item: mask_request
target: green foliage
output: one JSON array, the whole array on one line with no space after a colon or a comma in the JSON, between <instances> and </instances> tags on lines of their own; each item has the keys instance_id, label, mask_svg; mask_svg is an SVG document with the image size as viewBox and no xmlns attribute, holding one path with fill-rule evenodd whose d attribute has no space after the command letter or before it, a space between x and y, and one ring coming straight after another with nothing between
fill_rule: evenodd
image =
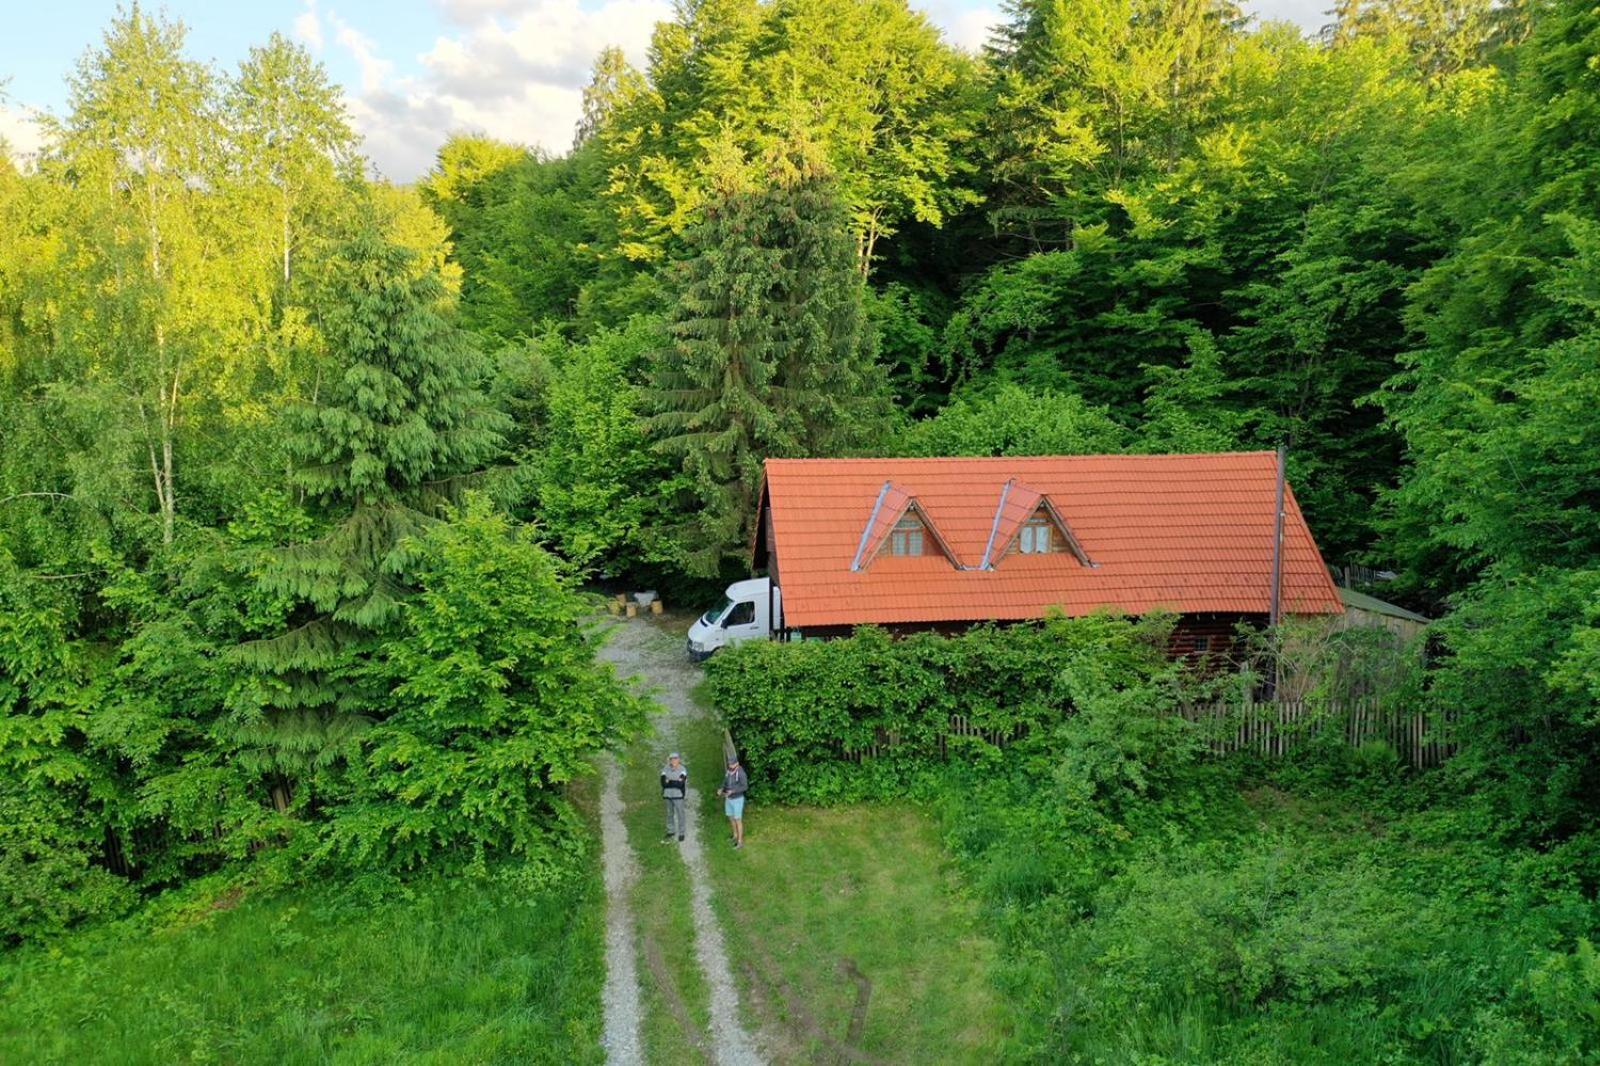
<instances>
[{"instance_id":1,"label":"green foliage","mask_svg":"<svg viewBox=\"0 0 1600 1066\"><path fill-rule=\"evenodd\" d=\"M676 270L669 345L657 354L648 393L649 429L658 450L680 462L699 504L691 521L677 535L679 556L689 571L712 576L725 559L742 559L751 537L764 458L836 453L873 436L886 392L874 362L876 340L863 310L862 286L833 184L803 158L774 163L800 170L770 189L728 190L690 234L691 256Z\"/></svg>"},{"instance_id":2,"label":"green foliage","mask_svg":"<svg viewBox=\"0 0 1600 1066\"><path fill-rule=\"evenodd\" d=\"M708 687L741 747L762 796L813 803L921 797L940 811L949 844L990 917L1006 958L996 978L1018 1014L1018 1056L1029 1061L1397 1061L1581 1061L1592 1052L1596 985L1590 939L1600 920L1591 890L1599 871L1592 828L1549 853L1495 841L1490 808L1461 801L1449 776L1421 780L1399 767L1391 748L1307 744L1275 766L1197 758L1203 738L1167 709L1206 688L1164 657L1165 623L1092 617L943 637L924 634L895 641L872 629L840 641L737 646L710 661ZM955 713L982 730L1024 731L1001 751L983 737L940 739ZM847 753L878 748L857 763Z\"/></svg>"},{"instance_id":3,"label":"green foliage","mask_svg":"<svg viewBox=\"0 0 1600 1066\"><path fill-rule=\"evenodd\" d=\"M1020 1043L1039 1061L1101 1060L1133 1055L1160 1061L1470 1061L1502 1049L1516 1061L1557 1061L1587 1046L1583 1021L1594 1000L1584 963L1541 947L1592 935L1600 916L1584 884L1594 870L1592 835L1549 855L1485 841L1484 825L1471 810L1433 801L1442 795L1368 752L1301 750L1282 766L1179 760L1139 792L1092 792L1084 787L1081 738L1064 738L1063 746L969 773L953 767L938 802L952 848L985 902L1009 958L1002 984L1021 1008ZM1329 756L1366 766L1341 776L1327 772Z\"/></svg>"},{"instance_id":4,"label":"green foliage","mask_svg":"<svg viewBox=\"0 0 1600 1066\"><path fill-rule=\"evenodd\" d=\"M436 166L420 185L424 198L450 226L454 257L464 269L461 316L465 327L502 341L532 334L541 324L568 321L577 311L581 290L599 279L598 263L585 249L597 236L591 201L599 192L599 174L588 158L594 153L554 160L519 147L475 136L455 135L439 149Z\"/></svg>"},{"instance_id":5,"label":"green foliage","mask_svg":"<svg viewBox=\"0 0 1600 1066\"><path fill-rule=\"evenodd\" d=\"M446 316L447 294L437 273L418 262L415 254L369 229L344 246L329 262L323 327L332 352L321 397L290 410L287 448L297 462L293 482L311 501L319 535L280 550L259 574L262 591L290 601L282 634L240 644L234 656L251 670L229 698L247 744L260 747L260 764L290 776L346 758L375 701L362 666L372 653L374 637L392 628L414 582L411 537L420 532L499 449L506 418L488 407L481 388L488 368L471 342Z\"/></svg>"},{"instance_id":6,"label":"green foliage","mask_svg":"<svg viewBox=\"0 0 1600 1066\"><path fill-rule=\"evenodd\" d=\"M798 132L809 138L822 165L836 177L838 195L863 273L870 268L879 241L912 220L935 224L977 198L964 180L973 165L961 148L972 137L973 67L944 43L926 17L900 0L800 0L764 5L751 0L720 0L681 8L674 19L657 24L645 77L603 70L596 83L606 89L605 120L592 137L602 148L611 179L606 191L617 219L617 251L630 258L653 263L665 257L707 206L719 199L731 149L737 171L759 177L772 149L786 150Z\"/></svg>"},{"instance_id":7,"label":"green foliage","mask_svg":"<svg viewBox=\"0 0 1600 1066\"><path fill-rule=\"evenodd\" d=\"M1600 959L1591 941L1580 937L1572 951L1552 951L1521 980L1506 1008L1491 1014L1491 1020L1481 1028L1477 1048L1489 1061L1512 1063L1561 1061L1584 1062L1600 1056Z\"/></svg>"},{"instance_id":8,"label":"green foliage","mask_svg":"<svg viewBox=\"0 0 1600 1066\"><path fill-rule=\"evenodd\" d=\"M1590 8L1560 3L1542 11L1528 40L1509 49L1507 83L1484 100L1494 119L1471 113L1453 126L1464 172L1493 190L1492 203L1443 187L1437 197L1460 214L1462 238L1417 284L1409 317L1422 342L1381 396L1382 405L1406 437L1408 469L1389 502L1389 541L1407 565L1409 581L1455 597L1441 631L1448 654L1433 679L1439 702L1468 716L1460 732L1467 750L1457 771L1481 791L1493 792L1505 816L1501 829L1533 839L1562 838L1593 822L1600 731L1589 674L1600 516L1593 475L1600 445L1596 409L1600 331L1595 291L1600 275L1600 217L1595 210L1594 146L1572 131L1600 112L1600 95L1586 59L1598 33Z\"/></svg>"},{"instance_id":9,"label":"green foliage","mask_svg":"<svg viewBox=\"0 0 1600 1066\"><path fill-rule=\"evenodd\" d=\"M427 877L381 900L326 884L272 895L206 885L143 929L114 927L69 937L46 949L26 949L0 958L0 1060L50 1064L109 1062L154 1066L179 1060L272 1064L325 1061L504 1062L598 1066L604 974L604 902L597 875L566 879L559 885L531 890L502 865L486 876Z\"/></svg>"},{"instance_id":10,"label":"green foliage","mask_svg":"<svg viewBox=\"0 0 1600 1066\"><path fill-rule=\"evenodd\" d=\"M1156 616L1140 622L1098 616L973 631L957 638L920 634L897 640L869 626L847 640L789 643L750 642L725 649L708 666L709 690L757 781L776 799L824 803L899 793L934 774L947 757L988 767L1002 759L1002 750L989 737L1004 737L1019 751L1035 751L1066 740L1079 760L1070 771L1089 796L1142 791L1154 775L1188 758L1187 723L1159 714L1178 697L1176 667L1163 655L1171 620ZM962 717L974 735L952 736L951 718ZM878 756L855 762L849 756L882 745Z\"/></svg>"},{"instance_id":11,"label":"green foliage","mask_svg":"<svg viewBox=\"0 0 1600 1066\"><path fill-rule=\"evenodd\" d=\"M650 356L662 343L660 322L643 317L632 319L620 330L602 329L585 342L560 346L545 397L549 427L547 437L531 457L540 526L563 557L579 567L603 566L615 572L668 556L672 546L663 543L664 527L673 520L674 497L683 486L666 459L651 449L643 422L644 399L641 384Z\"/></svg>"},{"instance_id":12,"label":"green foliage","mask_svg":"<svg viewBox=\"0 0 1600 1066\"><path fill-rule=\"evenodd\" d=\"M1226 377L1215 341L1206 334L1197 334L1189 340L1190 354L1182 368L1156 366L1145 369L1153 381L1144 401L1145 420L1140 428L1140 450L1156 453L1189 453L1237 450L1244 435L1245 416L1227 402L1236 388Z\"/></svg>"},{"instance_id":13,"label":"green foliage","mask_svg":"<svg viewBox=\"0 0 1600 1066\"><path fill-rule=\"evenodd\" d=\"M249 169L249 192L271 205L257 210L275 217L283 287L291 286L296 258L306 252L307 234L318 231L318 215L326 215L339 192L338 181L350 173L358 142L337 89L304 47L274 33L264 47L253 47L228 90L224 105L241 159Z\"/></svg>"},{"instance_id":14,"label":"green foliage","mask_svg":"<svg viewBox=\"0 0 1600 1066\"><path fill-rule=\"evenodd\" d=\"M910 426L896 443L895 452L912 456L1072 455L1117 453L1126 450L1128 433L1102 408L1090 406L1075 394L1046 390L1036 393L1007 382L978 394L962 393L933 417Z\"/></svg>"},{"instance_id":15,"label":"green foliage","mask_svg":"<svg viewBox=\"0 0 1600 1066\"><path fill-rule=\"evenodd\" d=\"M950 843L1006 942L1005 991L1023 1010L1019 1041L1042 1061L1581 1061L1592 1058L1600 678L1600 445L1597 22L1586 3L1348 0L1321 39L1246 22L1231 3L1015 3L984 59L959 54L901 0L707 0L659 25L643 72L609 49L596 64L574 150L562 159L476 137L452 138L417 191L369 182L333 82L304 49L274 36L230 73L189 56L183 26L137 8L117 16L77 69L35 169L0 160L0 777L0 940L44 940L220 870L289 871L311 855L332 875L526 856L525 880L544 884L579 851L563 793L583 754L624 734L635 713L592 668L568 582L515 521L445 506L506 447L507 477L489 486L576 568L664 588L743 563L762 458L880 450L913 455L1289 448L1295 492L1328 558L1402 570L1395 594L1442 616L1420 679L1351 647L1276 646L1330 667L1334 683L1390 686L1447 718L1460 753L1443 773L1418 778L1386 750L1310 742L1271 771L1195 758L1193 731L1160 711L1181 693L1150 623L1087 620L945 638L736 649L711 667L763 788L820 802L914 791L938 803ZM258 1046L190 1003L138 999L156 1055ZM531 1041L492 1036L415 1053L490 1059L564 1046L541 1021ZM263 1057L405 1057L409 1038L371 1046L265 1040ZM951 713L1020 737L1003 754L983 738L945 738ZM325 1026L272 991L242 1006ZM74 1026L100 1024L103 1000L67 994ZM51 1029L38 1004L5 1034ZM0 1046L0 1058L50 1057L32 1044Z\"/></svg>"},{"instance_id":16,"label":"green foliage","mask_svg":"<svg viewBox=\"0 0 1600 1066\"><path fill-rule=\"evenodd\" d=\"M67 806L61 791L25 784L11 787L0 799L0 940L1 945L29 939L46 939L82 921L116 916L131 907L135 896L129 884L97 864L103 840L95 838L92 822Z\"/></svg>"},{"instance_id":17,"label":"green foliage","mask_svg":"<svg viewBox=\"0 0 1600 1066\"><path fill-rule=\"evenodd\" d=\"M0 570L0 776L8 783L0 800L0 945L53 934L81 920L118 913L132 901L128 886L96 864L106 840L97 812L115 790L106 768L85 750L97 688L97 671L68 637L69 619L60 599L7 566Z\"/></svg>"},{"instance_id":18,"label":"green foliage","mask_svg":"<svg viewBox=\"0 0 1600 1066\"><path fill-rule=\"evenodd\" d=\"M344 784L318 851L342 867L414 867L485 862L488 857L512 855L563 874L571 861L559 853L582 849L578 820L561 795L575 778L591 771L590 756L632 737L643 725L645 704L594 658L594 638L585 627L586 606L527 527L517 528L476 495L453 521L430 528L413 548L418 592L403 610L403 623L380 646L374 667L390 694L385 716L361 736L361 757Z\"/></svg>"}]
</instances>

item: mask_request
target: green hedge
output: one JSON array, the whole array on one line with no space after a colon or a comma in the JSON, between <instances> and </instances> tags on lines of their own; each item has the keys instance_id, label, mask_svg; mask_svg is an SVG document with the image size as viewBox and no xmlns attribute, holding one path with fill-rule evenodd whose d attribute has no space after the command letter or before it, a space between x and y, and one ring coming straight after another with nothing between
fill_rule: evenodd
<instances>
[{"instance_id":1,"label":"green hedge","mask_svg":"<svg viewBox=\"0 0 1600 1066\"><path fill-rule=\"evenodd\" d=\"M709 691L744 756L754 784L764 799L825 803L905 794L923 779L942 773L946 758L981 767L1004 758L1000 749L981 736L949 736L950 717L963 716L974 730L1018 738L1007 746L1014 757L1045 747L1082 702L1109 691L1144 685L1171 672L1164 654L1171 619L1151 618L1138 622L1100 615L1002 627L982 626L954 638L928 633L898 639L866 626L847 639L790 643L751 642L721 651L708 665ZM880 744L878 755L857 761L846 756Z\"/></svg>"}]
</instances>

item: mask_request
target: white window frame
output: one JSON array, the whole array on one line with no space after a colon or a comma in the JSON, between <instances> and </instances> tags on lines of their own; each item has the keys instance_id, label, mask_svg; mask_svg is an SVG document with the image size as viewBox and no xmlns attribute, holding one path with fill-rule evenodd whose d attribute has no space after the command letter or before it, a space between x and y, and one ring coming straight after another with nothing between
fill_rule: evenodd
<instances>
[{"instance_id":1,"label":"white window frame","mask_svg":"<svg viewBox=\"0 0 1600 1066\"><path fill-rule=\"evenodd\" d=\"M1017 548L1021 554L1046 554L1055 551L1053 523L1048 517L1042 514L1036 514L1025 522L1018 535Z\"/></svg>"},{"instance_id":2,"label":"white window frame","mask_svg":"<svg viewBox=\"0 0 1600 1066\"><path fill-rule=\"evenodd\" d=\"M908 557L925 555L926 529L920 518L913 514L906 514L898 520L890 535L890 553L895 556Z\"/></svg>"}]
</instances>

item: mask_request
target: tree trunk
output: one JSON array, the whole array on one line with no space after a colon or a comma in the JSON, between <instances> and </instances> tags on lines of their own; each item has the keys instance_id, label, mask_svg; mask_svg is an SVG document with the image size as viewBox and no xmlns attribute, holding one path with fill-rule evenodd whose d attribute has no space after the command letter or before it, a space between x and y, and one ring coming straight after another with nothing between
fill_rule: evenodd
<instances>
[{"instance_id":1,"label":"tree trunk","mask_svg":"<svg viewBox=\"0 0 1600 1066\"><path fill-rule=\"evenodd\" d=\"M163 545L170 546L174 539L175 511L173 433L177 412L178 390L178 373L170 367L164 326L161 321L164 305L162 288L161 233L158 221L156 197L151 186L149 226L151 249L151 276L156 285L156 311L155 342L157 350L157 368L158 406L156 413L160 447L159 462L154 444L150 448L152 465L161 517Z\"/></svg>"}]
</instances>

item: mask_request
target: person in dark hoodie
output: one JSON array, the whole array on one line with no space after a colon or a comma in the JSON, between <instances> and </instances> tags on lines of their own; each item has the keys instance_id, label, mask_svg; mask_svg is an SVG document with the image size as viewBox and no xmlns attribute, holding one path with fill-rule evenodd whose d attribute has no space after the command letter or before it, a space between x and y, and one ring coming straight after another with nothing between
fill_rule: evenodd
<instances>
[{"instance_id":1,"label":"person in dark hoodie","mask_svg":"<svg viewBox=\"0 0 1600 1066\"><path fill-rule=\"evenodd\" d=\"M679 842L684 842L687 822L686 799L688 774L679 753L670 753L666 766L661 769L660 777L661 789L666 806L666 834L663 842L670 841L675 834Z\"/></svg>"},{"instance_id":2,"label":"person in dark hoodie","mask_svg":"<svg viewBox=\"0 0 1600 1066\"><path fill-rule=\"evenodd\" d=\"M743 814L746 793L748 789L748 777L735 755L728 760L723 786L718 791L718 795L724 798L725 813L729 819L733 837L733 845L736 850L742 848L743 838Z\"/></svg>"}]
</instances>

